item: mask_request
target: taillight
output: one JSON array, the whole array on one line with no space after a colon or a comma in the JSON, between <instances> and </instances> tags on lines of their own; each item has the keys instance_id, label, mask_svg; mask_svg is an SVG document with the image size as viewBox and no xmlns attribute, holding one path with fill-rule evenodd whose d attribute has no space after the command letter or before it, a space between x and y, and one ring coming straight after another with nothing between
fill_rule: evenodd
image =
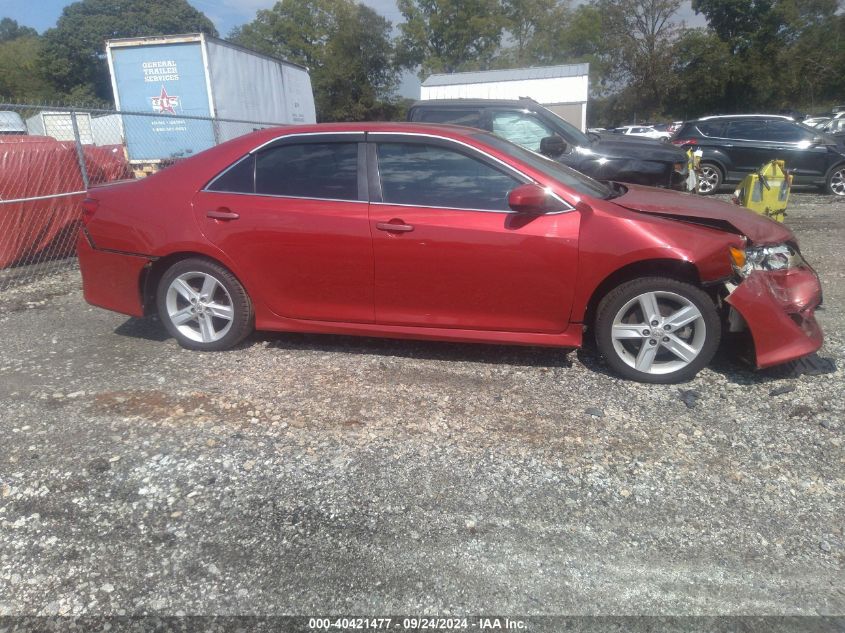
<instances>
[{"instance_id":1,"label":"taillight","mask_svg":"<svg viewBox=\"0 0 845 633\"><path fill-rule=\"evenodd\" d=\"M94 198L86 197L82 203L82 217L83 223L87 224L93 217L99 206L99 200Z\"/></svg>"},{"instance_id":2,"label":"taillight","mask_svg":"<svg viewBox=\"0 0 845 633\"><path fill-rule=\"evenodd\" d=\"M671 141L671 143L678 146L691 145L697 145L698 141L694 138L689 139L675 139Z\"/></svg>"}]
</instances>

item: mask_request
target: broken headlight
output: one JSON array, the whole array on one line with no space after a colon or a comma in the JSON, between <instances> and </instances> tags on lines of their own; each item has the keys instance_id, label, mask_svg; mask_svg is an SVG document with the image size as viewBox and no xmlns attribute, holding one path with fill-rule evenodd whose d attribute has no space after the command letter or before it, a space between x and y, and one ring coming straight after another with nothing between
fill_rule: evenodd
<instances>
[{"instance_id":1,"label":"broken headlight","mask_svg":"<svg viewBox=\"0 0 845 633\"><path fill-rule=\"evenodd\" d=\"M804 264L804 260L796 248L788 244L778 244L780 245L752 247L742 249L731 247L730 252L734 270L742 277L747 277L753 270L766 271L778 271L798 267Z\"/></svg>"}]
</instances>

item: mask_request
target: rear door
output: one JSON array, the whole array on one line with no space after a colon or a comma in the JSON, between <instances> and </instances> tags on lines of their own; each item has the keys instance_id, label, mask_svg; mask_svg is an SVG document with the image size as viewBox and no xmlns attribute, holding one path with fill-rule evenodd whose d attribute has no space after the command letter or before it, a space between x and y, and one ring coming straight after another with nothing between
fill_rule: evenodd
<instances>
[{"instance_id":1,"label":"rear door","mask_svg":"<svg viewBox=\"0 0 845 633\"><path fill-rule=\"evenodd\" d=\"M763 119L737 119L727 123L724 134L727 140L723 146L726 152L730 155L737 178L742 178L746 174L756 170L769 161L775 158L774 153L775 145L768 140L767 122Z\"/></svg>"},{"instance_id":2,"label":"rear door","mask_svg":"<svg viewBox=\"0 0 845 633\"><path fill-rule=\"evenodd\" d=\"M286 317L312 320L373 322L373 261L366 188L364 134L325 134L289 135L252 153L210 183L194 200L195 214L204 234L234 262L250 287L276 314Z\"/></svg>"},{"instance_id":3,"label":"rear door","mask_svg":"<svg viewBox=\"0 0 845 633\"><path fill-rule=\"evenodd\" d=\"M369 133L368 138L369 173L378 177L371 180L371 217L375 263L375 306L377 323L390 325L556 333L564 331L568 323L576 274L579 213L567 212L535 216L518 215L508 208L507 193L528 179L492 158L456 142L423 136Z\"/></svg>"}]
</instances>

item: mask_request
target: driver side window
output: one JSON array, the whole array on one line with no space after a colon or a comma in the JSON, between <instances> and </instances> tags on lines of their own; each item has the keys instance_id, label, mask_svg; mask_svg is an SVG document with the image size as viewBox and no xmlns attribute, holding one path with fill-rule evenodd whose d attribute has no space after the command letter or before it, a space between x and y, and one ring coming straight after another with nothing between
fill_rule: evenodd
<instances>
[{"instance_id":1,"label":"driver side window","mask_svg":"<svg viewBox=\"0 0 845 633\"><path fill-rule=\"evenodd\" d=\"M774 141L796 143L804 141L811 141L814 135L809 131L805 130L792 122L774 120L768 122L768 128L770 139Z\"/></svg>"},{"instance_id":2,"label":"driver side window","mask_svg":"<svg viewBox=\"0 0 845 633\"><path fill-rule=\"evenodd\" d=\"M505 139L535 152L539 152L542 138L555 135L555 133L530 114L516 111L511 112L494 112L492 118L492 131L497 135Z\"/></svg>"}]
</instances>

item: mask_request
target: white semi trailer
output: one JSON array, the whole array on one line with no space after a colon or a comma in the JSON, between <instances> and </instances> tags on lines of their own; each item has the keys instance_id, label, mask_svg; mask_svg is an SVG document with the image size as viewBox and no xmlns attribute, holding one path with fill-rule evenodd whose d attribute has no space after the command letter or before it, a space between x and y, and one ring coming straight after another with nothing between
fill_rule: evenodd
<instances>
[{"instance_id":1,"label":"white semi trailer","mask_svg":"<svg viewBox=\"0 0 845 633\"><path fill-rule=\"evenodd\" d=\"M116 106L121 112L128 157L132 163L158 162L189 156L219 143L270 125L315 123L316 115L308 68L267 56L203 34L110 39L105 45Z\"/></svg>"}]
</instances>

